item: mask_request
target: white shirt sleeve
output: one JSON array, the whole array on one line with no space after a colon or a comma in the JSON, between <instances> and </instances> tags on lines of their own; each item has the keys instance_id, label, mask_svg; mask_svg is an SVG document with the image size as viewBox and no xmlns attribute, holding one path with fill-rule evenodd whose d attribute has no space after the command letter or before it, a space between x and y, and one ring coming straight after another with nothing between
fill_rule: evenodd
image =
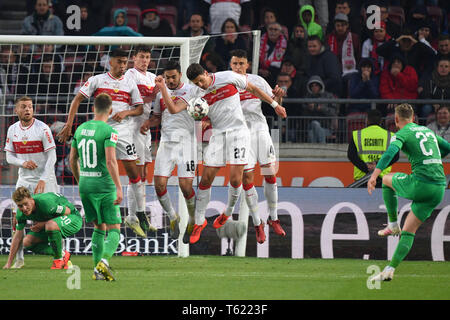
<instances>
[{"instance_id":1,"label":"white shirt sleeve","mask_svg":"<svg viewBox=\"0 0 450 320\"><path fill-rule=\"evenodd\" d=\"M48 180L48 179L51 174L53 170L54 173L55 168L55 164L57 159L56 152L56 151L54 148L46 152L45 153L45 154L47 158L45 165L44 171L40 179L41 180L45 181Z\"/></svg>"},{"instance_id":2,"label":"white shirt sleeve","mask_svg":"<svg viewBox=\"0 0 450 320\"><path fill-rule=\"evenodd\" d=\"M46 124L45 127L43 129L42 136L42 140L44 152L47 152L48 150L56 148L55 142L52 134L50 129Z\"/></svg>"},{"instance_id":3,"label":"white shirt sleeve","mask_svg":"<svg viewBox=\"0 0 450 320\"><path fill-rule=\"evenodd\" d=\"M131 106L135 106L144 103L141 95L137 86L136 82L132 80L130 80L131 88L132 86L130 94L131 96Z\"/></svg>"},{"instance_id":4,"label":"white shirt sleeve","mask_svg":"<svg viewBox=\"0 0 450 320\"><path fill-rule=\"evenodd\" d=\"M154 101L153 102L153 107L152 105L153 113L156 114L161 114L161 109L160 102L162 97L160 92L156 96Z\"/></svg>"},{"instance_id":5,"label":"white shirt sleeve","mask_svg":"<svg viewBox=\"0 0 450 320\"><path fill-rule=\"evenodd\" d=\"M230 78L232 82L236 87L239 90L246 90L248 82L247 80L247 76L236 73L232 71L230 71L230 74L233 76L230 76Z\"/></svg>"},{"instance_id":6,"label":"white shirt sleeve","mask_svg":"<svg viewBox=\"0 0 450 320\"><path fill-rule=\"evenodd\" d=\"M80 87L79 93L83 94L86 98L88 98L92 96L97 88L96 83L96 78L97 77L93 76L86 81L82 87Z\"/></svg>"}]
</instances>

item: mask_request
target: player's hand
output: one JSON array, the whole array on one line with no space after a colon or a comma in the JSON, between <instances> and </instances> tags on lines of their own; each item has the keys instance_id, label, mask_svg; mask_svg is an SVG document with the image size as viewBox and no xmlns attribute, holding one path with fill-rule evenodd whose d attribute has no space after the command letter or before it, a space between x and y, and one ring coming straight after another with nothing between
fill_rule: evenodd
<instances>
[{"instance_id":1,"label":"player's hand","mask_svg":"<svg viewBox=\"0 0 450 320\"><path fill-rule=\"evenodd\" d=\"M276 114L283 118L286 118L287 116L287 114L285 108L280 105L279 105L274 109L276 113Z\"/></svg>"},{"instance_id":2,"label":"player's hand","mask_svg":"<svg viewBox=\"0 0 450 320\"><path fill-rule=\"evenodd\" d=\"M125 110L120 112L119 112L115 114L112 117L113 120L119 122L119 123L128 115L127 110Z\"/></svg>"},{"instance_id":3,"label":"player's hand","mask_svg":"<svg viewBox=\"0 0 450 320\"><path fill-rule=\"evenodd\" d=\"M162 76L158 76L155 78L155 82L156 86L159 90L164 86L165 86L165 81L163 77Z\"/></svg>"},{"instance_id":4,"label":"player's hand","mask_svg":"<svg viewBox=\"0 0 450 320\"><path fill-rule=\"evenodd\" d=\"M147 135L147 133L150 128L150 120L148 119L144 121L140 128L140 133L144 135Z\"/></svg>"},{"instance_id":5,"label":"player's hand","mask_svg":"<svg viewBox=\"0 0 450 320\"><path fill-rule=\"evenodd\" d=\"M274 89L273 88L272 92L274 95L275 96L280 98L285 96L286 95L286 91L282 88L277 85L276 85Z\"/></svg>"},{"instance_id":6,"label":"player's hand","mask_svg":"<svg viewBox=\"0 0 450 320\"><path fill-rule=\"evenodd\" d=\"M117 188L116 191L116 199L113 204L115 205L119 205L122 201L123 199L123 195L122 188Z\"/></svg>"},{"instance_id":7,"label":"player's hand","mask_svg":"<svg viewBox=\"0 0 450 320\"><path fill-rule=\"evenodd\" d=\"M41 180L39 180L34 191L35 194L43 193L45 188L45 181Z\"/></svg>"},{"instance_id":8,"label":"player's hand","mask_svg":"<svg viewBox=\"0 0 450 320\"><path fill-rule=\"evenodd\" d=\"M203 118L201 122L202 126L202 130L206 130L210 125L211 127L211 121L210 119L206 117L204 120Z\"/></svg>"},{"instance_id":9,"label":"player's hand","mask_svg":"<svg viewBox=\"0 0 450 320\"><path fill-rule=\"evenodd\" d=\"M40 232L44 227L46 222L38 222L34 223L31 227L30 230L34 232Z\"/></svg>"},{"instance_id":10,"label":"player's hand","mask_svg":"<svg viewBox=\"0 0 450 320\"><path fill-rule=\"evenodd\" d=\"M56 136L58 137L58 141L61 143L65 143L72 134L72 126L69 126L67 123L60 131Z\"/></svg>"},{"instance_id":11,"label":"player's hand","mask_svg":"<svg viewBox=\"0 0 450 320\"><path fill-rule=\"evenodd\" d=\"M369 194L372 195L373 190L375 189L377 177L373 175L372 175L369 180L367 184L367 189Z\"/></svg>"},{"instance_id":12,"label":"player's hand","mask_svg":"<svg viewBox=\"0 0 450 320\"><path fill-rule=\"evenodd\" d=\"M25 161L22 165L22 167L29 170L33 170L37 168L38 167L36 163L34 161L30 160L29 161Z\"/></svg>"}]
</instances>

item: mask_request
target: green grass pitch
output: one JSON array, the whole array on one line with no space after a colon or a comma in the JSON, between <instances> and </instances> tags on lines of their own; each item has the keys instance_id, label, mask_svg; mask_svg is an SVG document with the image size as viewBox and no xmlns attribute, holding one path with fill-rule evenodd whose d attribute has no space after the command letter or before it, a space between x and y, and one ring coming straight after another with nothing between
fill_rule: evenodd
<instances>
[{"instance_id":1,"label":"green grass pitch","mask_svg":"<svg viewBox=\"0 0 450 320\"><path fill-rule=\"evenodd\" d=\"M272 258L268 259L249 257L244 258L217 256L191 256L187 258L180 258L173 256L144 256L130 257L114 256L111 261L116 281L110 282L92 280L93 267L91 256L72 256L72 263L79 267L79 282L76 282L75 273L67 273L67 270L50 270L51 256L26 255L25 260L25 268L18 270L0 270L0 300L40 299L79 300L125 300L129 299L162 300L311 300L357 299L362 300L392 299L411 300L419 299L444 300L450 299L450 262L412 261L404 261L397 270L393 281L381 283L379 288L368 289L368 268L374 265L382 269L387 261L343 259L292 259ZM0 260L1 266L5 264L7 256L1 256Z\"/></svg>"}]
</instances>

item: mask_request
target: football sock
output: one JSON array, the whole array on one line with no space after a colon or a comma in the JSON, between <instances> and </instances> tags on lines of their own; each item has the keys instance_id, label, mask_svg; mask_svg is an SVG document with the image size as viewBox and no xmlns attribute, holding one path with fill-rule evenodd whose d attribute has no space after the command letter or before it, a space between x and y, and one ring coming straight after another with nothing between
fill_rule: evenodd
<instances>
[{"instance_id":1,"label":"football sock","mask_svg":"<svg viewBox=\"0 0 450 320\"><path fill-rule=\"evenodd\" d=\"M24 253L23 246L23 242L21 242L19 246L18 250L16 254L16 260L24 260Z\"/></svg>"},{"instance_id":2,"label":"football sock","mask_svg":"<svg viewBox=\"0 0 450 320\"><path fill-rule=\"evenodd\" d=\"M109 260L113 255L117 249L120 239L120 233L119 229L110 229L107 236L106 240L104 244L103 258L109 261Z\"/></svg>"},{"instance_id":3,"label":"football sock","mask_svg":"<svg viewBox=\"0 0 450 320\"><path fill-rule=\"evenodd\" d=\"M277 209L278 196L278 192L276 180L276 177L265 177L264 184L264 195L267 201L270 218L273 220L278 220Z\"/></svg>"},{"instance_id":4,"label":"football sock","mask_svg":"<svg viewBox=\"0 0 450 320\"><path fill-rule=\"evenodd\" d=\"M193 188L189 197L185 197L185 199L189 216L189 221L192 221L195 217L195 192Z\"/></svg>"},{"instance_id":5,"label":"football sock","mask_svg":"<svg viewBox=\"0 0 450 320\"><path fill-rule=\"evenodd\" d=\"M130 201L134 201L133 205L135 209L134 213L132 212L130 213L135 215L136 210L140 212L145 210L142 206L142 200L144 199L144 195L143 193L144 189L140 188L140 185L141 179L139 175L136 179L129 179L129 183L128 188L132 188L131 189L130 191L132 195L128 198L128 202L130 205ZM127 189L127 195L129 194Z\"/></svg>"},{"instance_id":6,"label":"football sock","mask_svg":"<svg viewBox=\"0 0 450 320\"><path fill-rule=\"evenodd\" d=\"M410 250L413 244L415 236L415 234L409 232L403 231L401 233L400 239L397 246L393 256L389 265L390 267L397 268L397 267L400 263L406 257Z\"/></svg>"},{"instance_id":7,"label":"football sock","mask_svg":"<svg viewBox=\"0 0 450 320\"><path fill-rule=\"evenodd\" d=\"M206 209L211 197L211 185L207 186L203 186L200 182L198 191L196 196L195 207L195 224L200 225L204 224Z\"/></svg>"},{"instance_id":8,"label":"football sock","mask_svg":"<svg viewBox=\"0 0 450 320\"><path fill-rule=\"evenodd\" d=\"M237 186L232 186L230 183L228 190L228 198L227 207L225 211L225 215L229 216L233 213L236 202L237 202L242 189L242 184L240 184Z\"/></svg>"},{"instance_id":9,"label":"football sock","mask_svg":"<svg viewBox=\"0 0 450 320\"><path fill-rule=\"evenodd\" d=\"M144 212L145 210L146 199L145 184L144 182L140 181L138 184L138 188L139 192L136 195L136 211L140 212Z\"/></svg>"},{"instance_id":10,"label":"football sock","mask_svg":"<svg viewBox=\"0 0 450 320\"><path fill-rule=\"evenodd\" d=\"M62 259L62 236L60 231L58 230L53 230L51 231L47 231L48 238L51 246L53 250L54 259Z\"/></svg>"},{"instance_id":11,"label":"football sock","mask_svg":"<svg viewBox=\"0 0 450 320\"><path fill-rule=\"evenodd\" d=\"M384 184L382 184L382 194L383 198L386 208L388 216L388 220L390 224L391 223L397 222L398 199L396 192L391 188L387 186Z\"/></svg>"},{"instance_id":12,"label":"football sock","mask_svg":"<svg viewBox=\"0 0 450 320\"><path fill-rule=\"evenodd\" d=\"M163 209L168 215L170 220L172 220L176 218L175 210L173 208L169 194L167 191L167 189L166 189L161 193L157 193L157 197Z\"/></svg>"},{"instance_id":13,"label":"football sock","mask_svg":"<svg viewBox=\"0 0 450 320\"><path fill-rule=\"evenodd\" d=\"M127 188L127 202L128 212L128 216L136 216L136 201L131 185L128 185Z\"/></svg>"},{"instance_id":14,"label":"football sock","mask_svg":"<svg viewBox=\"0 0 450 320\"><path fill-rule=\"evenodd\" d=\"M106 232L102 230L95 228L94 229L92 236L92 253L94 264L95 267L101 259L103 255L105 238Z\"/></svg>"},{"instance_id":15,"label":"football sock","mask_svg":"<svg viewBox=\"0 0 450 320\"><path fill-rule=\"evenodd\" d=\"M245 192L245 196L247 205L249 209L249 212L253 220L254 227L260 224L261 222L258 211L258 195L256 190L253 184L249 184L247 185L243 185L243 188Z\"/></svg>"},{"instance_id":16,"label":"football sock","mask_svg":"<svg viewBox=\"0 0 450 320\"><path fill-rule=\"evenodd\" d=\"M41 242L28 247L25 247L25 249L29 250L36 254L49 255L54 255L54 251L52 247L47 243L43 242Z\"/></svg>"}]
</instances>

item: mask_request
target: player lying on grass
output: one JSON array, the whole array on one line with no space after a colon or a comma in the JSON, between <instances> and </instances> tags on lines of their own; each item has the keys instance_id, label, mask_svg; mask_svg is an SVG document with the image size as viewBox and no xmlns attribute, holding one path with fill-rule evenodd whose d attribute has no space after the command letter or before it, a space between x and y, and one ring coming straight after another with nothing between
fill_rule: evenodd
<instances>
[{"instance_id":1,"label":"player lying on grass","mask_svg":"<svg viewBox=\"0 0 450 320\"><path fill-rule=\"evenodd\" d=\"M421 225L441 202L444 196L446 185L446 180L441 159L450 152L450 144L426 127L413 123L414 115L413 108L408 104L400 104L395 109L395 122L399 130L391 140L390 145L379 161L369 181L367 187L370 195L375 188L377 179L380 174L389 164L394 156L401 150L407 155L412 168L412 174L398 173L390 173L383 176L382 181L382 193L388 215L389 225L384 229L379 231L379 236L400 235L400 239L390 263L380 274L374 276L372 280L387 281L393 279L394 271L407 255L412 247L416 232ZM412 200L411 209L401 230L397 221L398 203L398 196Z\"/></svg>"},{"instance_id":2,"label":"player lying on grass","mask_svg":"<svg viewBox=\"0 0 450 320\"><path fill-rule=\"evenodd\" d=\"M70 153L70 163L73 174L79 185L80 196L85 212L86 222L94 222L94 228L92 236L92 249L94 264L93 280L114 280L109 264L109 260L117 249L120 239L120 231L121 217L119 205L123 198L122 189L116 157L116 145L118 141L118 132L106 123L112 111L112 99L107 93L101 93L94 99L94 119L79 126L75 132ZM105 240L106 232L109 233Z\"/></svg>"},{"instance_id":3,"label":"player lying on grass","mask_svg":"<svg viewBox=\"0 0 450 320\"><path fill-rule=\"evenodd\" d=\"M7 262L3 268L6 269L10 268L15 255L20 244L23 240L23 247L37 254L53 255L54 259L51 269L66 269L71 266L70 259L70 253L63 250L62 238L71 236L78 232L82 226L82 218L75 206L71 203L63 196L59 194L51 192L32 195L28 189L24 187L20 187L13 192L12 198L18 208L16 219L17 219L16 232L13 237ZM28 219L34 222L30 232L24 237L24 229Z\"/></svg>"}]
</instances>

